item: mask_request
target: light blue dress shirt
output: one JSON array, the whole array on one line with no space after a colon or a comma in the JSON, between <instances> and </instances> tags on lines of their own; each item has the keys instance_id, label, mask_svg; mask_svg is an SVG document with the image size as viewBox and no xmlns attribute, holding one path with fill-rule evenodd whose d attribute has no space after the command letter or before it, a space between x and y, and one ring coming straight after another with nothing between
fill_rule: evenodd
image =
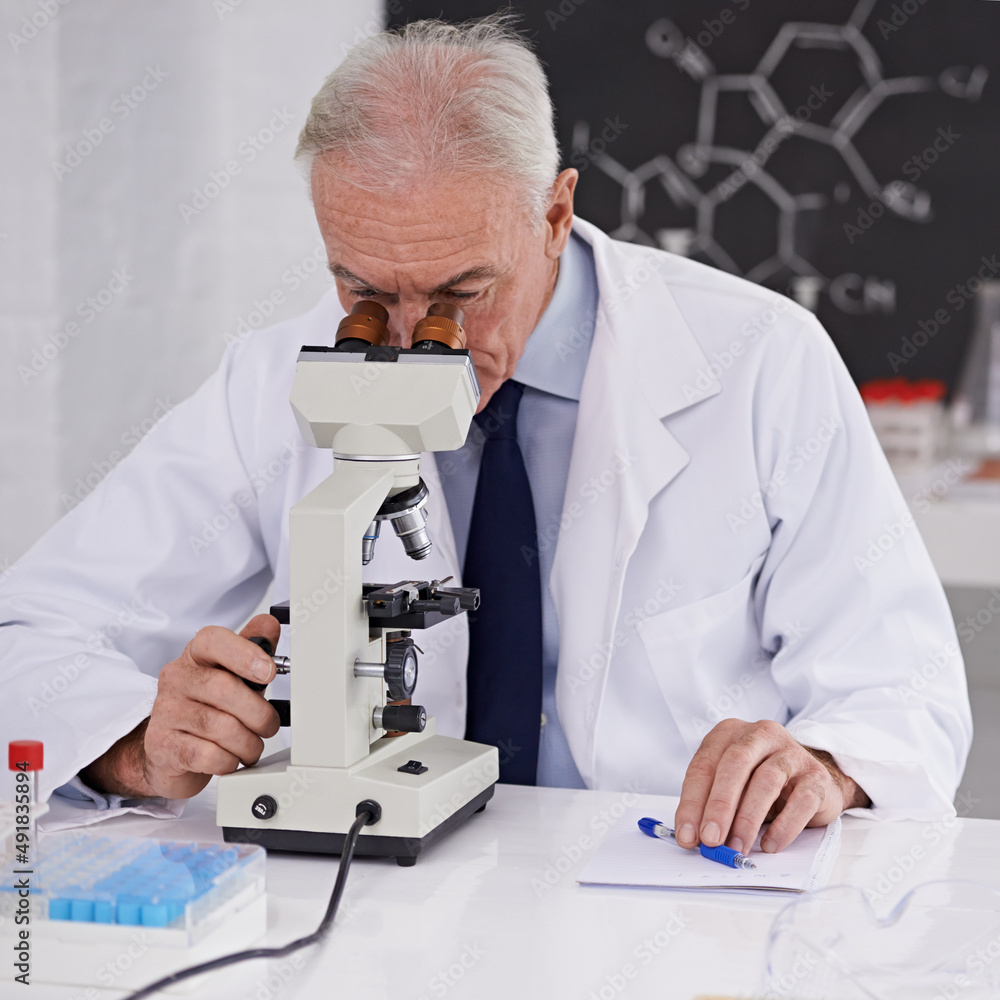
<instances>
[{"instance_id":1,"label":"light blue dress shirt","mask_svg":"<svg viewBox=\"0 0 1000 1000\"><path fill-rule=\"evenodd\" d=\"M598 289L592 249L573 233L561 258L558 277L552 298L527 343L513 378L526 385L517 416L517 435L531 489L538 533L539 569L542 586L543 662L542 710L545 722L541 729L537 774L537 785L584 788L584 783L572 759L555 707L555 684L559 646L559 625L549 583L566 488L580 394L593 337L598 303ZM437 454L439 473L451 519L460 566L464 563L482 449L481 437L472 433L459 451Z\"/></svg>"}]
</instances>

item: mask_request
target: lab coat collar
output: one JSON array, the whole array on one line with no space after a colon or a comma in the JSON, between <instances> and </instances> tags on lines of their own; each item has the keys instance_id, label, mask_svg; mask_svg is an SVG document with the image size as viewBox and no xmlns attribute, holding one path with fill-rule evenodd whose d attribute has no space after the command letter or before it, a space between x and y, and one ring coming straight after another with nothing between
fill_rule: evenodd
<instances>
[{"instance_id":1,"label":"lab coat collar","mask_svg":"<svg viewBox=\"0 0 1000 1000\"><path fill-rule=\"evenodd\" d=\"M595 226L575 217L573 231L591 245L593 249L599 289L598 327L603 327L621 352L632 352L628 360L633 387L640 389L658 418L666 417L718 393L721 385L670 292L669 281L673 257L660 252L652 253L644 247L614 241ZM651 281L664 293L657 303L657 314L654 318L640 304L650 300L640 294Z\"/></svg>"}]
</instances>

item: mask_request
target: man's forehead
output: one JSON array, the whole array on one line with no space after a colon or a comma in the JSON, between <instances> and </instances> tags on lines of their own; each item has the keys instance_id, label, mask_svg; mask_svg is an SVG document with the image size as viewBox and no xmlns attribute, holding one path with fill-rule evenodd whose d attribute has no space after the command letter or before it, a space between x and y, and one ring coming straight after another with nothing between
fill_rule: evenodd
<instances>
[{"instance_id":1,"label":"man's forehead","mask_svg":"<svg viewBox=\"0 0 1000 1000\"><path fill-rule=\"evenodd\" d=\"M451 178L396 188L365 189L327 171L313 169L313 197L317 218L327 246L331 266L371 282L369 272L393 269L419 270L424 278L442 285L464 272L480 268L498 270L517 237L516 232L524 223L524 213L510 186L475 182L475 178Z\"/></svg>"}]
</instances>

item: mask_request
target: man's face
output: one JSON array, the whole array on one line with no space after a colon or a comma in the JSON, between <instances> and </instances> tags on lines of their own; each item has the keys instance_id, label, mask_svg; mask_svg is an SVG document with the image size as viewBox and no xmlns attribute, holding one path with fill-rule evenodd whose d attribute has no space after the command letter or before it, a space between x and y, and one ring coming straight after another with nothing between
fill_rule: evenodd
<instances>
[{"instance_id":1,"label":"man's face","mask_svg":"<svg viewBox=\"0 0 1000 1000\"><path fill-rule=\"evenodd\" d=\"M414 326L435 300L459 305L465 314L464 326L483 392L480 410L503 381L513 374L527 340L547 304L555 281L558 257L568 238L576 171L564 171L556 183L555 206L540 226L534 226L519 190L502 179L467 175L431 181L401 190L367 191L334 172L318 157L311 174L315 210L342 305L348 312L358 300L371 299L387 308L392 345L408 347Z\"/></svg>"}]
</instances>

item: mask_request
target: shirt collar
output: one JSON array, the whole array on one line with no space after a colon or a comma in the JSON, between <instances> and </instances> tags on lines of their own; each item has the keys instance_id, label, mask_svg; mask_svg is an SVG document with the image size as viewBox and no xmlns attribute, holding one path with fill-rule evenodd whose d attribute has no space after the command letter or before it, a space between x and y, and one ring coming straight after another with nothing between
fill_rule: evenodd
<instances>
[{"instance_id":1,"label":"shirt collar","mask_svg":"<svg viewBox=\"0 0 1000 1000\"><path fill-rule=\"evenodd\" d=\"M529 338L513 378L532 388L573 400L579 399L594 332L598 302L598 289L592 248L576 234L572 233L561 257L557 282L551 298L542 316Z\"/></svg>"}]
</instances>

